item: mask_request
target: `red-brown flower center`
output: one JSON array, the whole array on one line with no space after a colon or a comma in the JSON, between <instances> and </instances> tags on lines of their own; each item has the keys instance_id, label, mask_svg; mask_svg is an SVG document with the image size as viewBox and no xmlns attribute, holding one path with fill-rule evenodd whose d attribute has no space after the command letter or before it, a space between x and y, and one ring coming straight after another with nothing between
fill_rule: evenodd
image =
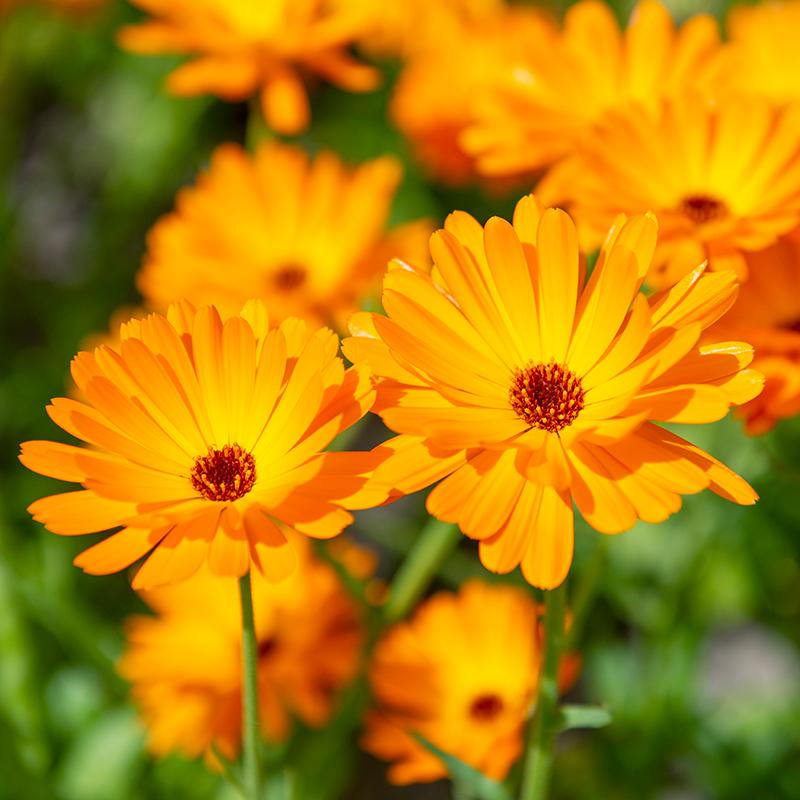
<instances>
[{"instance_id":1,"label":"red-brown flower center","mask_svg":"<svg viewBox=\"0 0 800 800\"><path fill-rule=\"evenodd\" d=\"M305 282L307 277L307 271L302 265L289 263L284 266L276 272L273 278L274 285L277 290L289 291L297 288Z\"/></svg>"},{"instance_id":2,"label":"red-brown flower center","mask_svg":"<svg viewBox=\"0 0 800 800\"><path fill-rule=\"evenodd\" d=\"M686 197L682 202L681 210L690 220L696 224L702 224L727 215L727 208L723 202L709 195L703 194L697 194Z\"/></svg>"},{"instance_id":3,"label":"red-brown flower center","mask_svg":"<svg viewBox=\"0 0 800 800\"><path fill-rule=\"evenodd\" d=\"M273 636L271 636L261 640L258 644L258 655L259 659L269 657L276 649L278 645L277 639Z\"/></svg>"},{"instance_id":4,"label":"red-brown flower center","mask_svg":"<svg viewBox=\"0 0 800 800\"><path fill-rule=\"evenodd\" d=\"M221 449L209 448L208 455L196 457L190 476L192 486L207 499L214 501L231 501L241 498L253 488L256 478L255 460L252 454L246 451L238 444L226 445Z\"/></svg>"},{"instance_id":5,"label":"red-brown flower center","mask_svg":"<svg viewBox=\"0 0 800 800\"><path fill-rule=\"evenodd\" d=\"M477 721L482 722L488 722L493 720L503 711L504 705L502 699L496 694L488 693L479 696L472 701L469 710L470 716Z\"/></svg>"},{"instance_id":6,"label":"red-brown flower center","mask_svg":"<svg viewBox=\"0 0 800 800\"><path fill-rule=\"evenodd\" d=\"M578 377L565 366L554 362L530 365L515 372L509 394L511 406L518 416L530 426L555 433L570 425L576 418L584 406L584 392Z\"/></svg>"}]
</instances>

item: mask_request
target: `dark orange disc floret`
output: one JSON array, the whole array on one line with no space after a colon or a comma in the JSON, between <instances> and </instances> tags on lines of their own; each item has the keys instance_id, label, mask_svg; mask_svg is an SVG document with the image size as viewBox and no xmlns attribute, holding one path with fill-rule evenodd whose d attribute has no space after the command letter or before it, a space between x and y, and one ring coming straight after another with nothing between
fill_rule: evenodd
<instances>
[{"instance_id":1,"label":"dark orange disc floret","mask_svg":"<svg viewBox=\"0 0 800 800\"><path fill-rule=\"evenodd\" d=\"M254 456L235 443L231 445L226 445L221 449L209 448L208 454L196 458L190 476L192 486L207 499L214 501L234 501L245 495L253 488L256 478L255 461Z\"/></svg>"},{"instance_id":2,"label":"dark orange disc floret","mask_svg":"<svg viewBox=\"0 0 800 800\"><path fill-rule=\"evenodd\" d=\"M497 694L487 693L478 697L471 703L469 711L471 717L477 721L488 722L492 720L500 714L504 708L504 704L502 700Z\"/></svg>"},{"instance_id":3,"label":"dark orange disc floret","mask_svg":"<svg viewBox=\"0 0 800 800\"><path fill-rule=\"evenodd\" d=\"M555 433L570 425L576 418L584 406L584 392L578 377L565 366L554 362L531 365L516 371L510 388L509 397L511 406L521 419L531 426Z\"/></svg>"},{"instance_id":4,"label":"dark orange disc floret","mask_svg":"<svg viewBox=\"0 0 800 800\"><path fill-rule=\"evenodd\" d=\"M701 194L697 194L685 198L681 205L681 209L684 214L689 217L691 221L697 224L702 224L727 215L727 209L724 203L709 195Z\"/></svg>"}]
</instances>

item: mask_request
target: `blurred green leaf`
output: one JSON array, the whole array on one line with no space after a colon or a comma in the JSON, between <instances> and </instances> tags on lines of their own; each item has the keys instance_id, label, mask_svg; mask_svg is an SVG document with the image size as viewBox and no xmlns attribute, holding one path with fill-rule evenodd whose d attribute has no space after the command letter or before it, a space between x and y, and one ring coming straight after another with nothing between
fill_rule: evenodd
<instances>
[{"instance_id":1,"label":"blurred green leaf","mask_svg":"<svg viewBox=\"0 0 800 800\"><path fill-rule=\"evenodd\" d=\"M561 721L559 730L564 731L580 728L601 728L611 724L613 718L609 710L600 706L578 705L563 705L560 709Z\"/></svg>"}]
</instances>

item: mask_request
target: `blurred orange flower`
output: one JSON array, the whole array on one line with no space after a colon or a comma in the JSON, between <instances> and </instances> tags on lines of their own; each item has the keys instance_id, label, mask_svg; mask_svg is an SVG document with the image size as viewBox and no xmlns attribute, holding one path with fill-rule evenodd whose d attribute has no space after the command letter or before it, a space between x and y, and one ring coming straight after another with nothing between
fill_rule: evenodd
<instances>
[{"instance_id":1,"label":"blurred orange flower","mask_svg":"<svg viewBox=\"0 0 800 800\"><path fill-rule=\"evenodd\" d=\"M346 318L366 296L377 294L386 262L393 256L415 259L425 254L432 227L428 222L409 223L386 233L387 216L402 173L398 161L389 157L376 159L351 170L334 153L322 152L312 161L300 148L265 142L253 157L236 145L223 145L215 151L208 171L199 178L197 184L178 193L175 211L161 219L150 232L144 266L138 277L138 287L149 304L159 309L184 298L198 304L213 303L224 311L234 311L252 296L265 302L273 321L296 315L315 324L333 324L343 329Z\"/></svg>"},{"instance_id":2,"label":"blurred orange flower","mask_svg":"<svg viewBox=\"0 0 800 800\"><path fill-rule=\"evenodd\" d=\"M376 645L369 675L377 709L368 715L362 744L369 752L392 763L387 776L393 784L428 782L447 777L445 765L409 735L417 732L444 751L464 761L491 778L502 780L522 750L524 726L537 690L543 650L543 632L536 603L524 590L506 586L491 586L478 581L469 581L456 594L441 592L421 604L410 620L393 626ZM574 672L574 660L567 656L562 666L562 687L569 671Z\"/></svg>"},{"instance_id":3,"label":"blurred orange flower","mask_svg":"<svg viewBox=\"0 0 800 800\"><path fill-rule=\"evenodd\" d=\"M538 193L546 203L566 203L578 224L585 249L597 249L618 212L633 214L651 210L657 215L660 228L659 244L648 282L658 288L674 283L706 257L712 269L734 269L742 280L748 275L744 252L761 250L800 223L800 105L779 111L763 98L730 98L714 105L695 95L688 95L679 100L666 102L659 115L651 116L635 110L610 116L591 141L585 142L576 155L555 166L539 186Z\"/></svg>"},{"instance_id":4,"label":"blurred orange flower","mask_svg":"<svg viewBox=\"0 0 800 800\"><path fill-rule=\"evenodd\" d=\"M42 498L29 507L33 516L55 534L77 535L123 528L79 555L74 563L93 575L120 571L152 550L134 579L133 587L144 589L185 579L207 562L213 574L242 576L254 564L267 578L278 579L292 572L296 558L277 521L312 537L335 537L353 518L345 509L370 506L379 501L366 479L375 462L374 454L350 452L322 452L334 437L365 414L374 397L369 376L363 368L345 369L338 352L338 338L329 330L308 331L304 322L290 320L270 331L265 307L255 301L224 321L213 306L196 311L188 302L171 307L166 317L156 314L123 325L118 348L104 346L75 356L71 374L87 403L57 397L47 409L54 422L90 447L39 441L23 443L20 461L32 470L62 480L80 483L84 489Z\"/></svg>"},{"instance_id":5,"label":"blurred orange flower","mask_svg":"<svg viewBox=\"0 0 800 800\"><path fill-rule=\"evenodd\" d=\"M751 434L761 434L771 429L778 420L800 414L800 291L800 230L769 248L747 256L750 277L742 287L736 303L731 310L711 331L712 335L746 339L754 345L756 355L753 364L766 378L764 391L737 411L746 421L747 431Z\"/></svg>"},{"instance_id":6,"label":"blurred orange flower","mask_svg":"<svg viewBox=\"0 0 800 800\"><path fill-rule=\"evenodd\" d=\"M730 407L750 400L761 390L763 376L746 368L753 356L751 346L738 342L699 343L701 332L722 316L735 300L738 286L733 272L705 274L702 264L673 287L648 299L639 291L655 250L658 226L652 215L619 219L607 237L591 277L587 282L573 222L562 210L543 210L531 196L518 203L512 225L495 216L483 227L469 215L456 211L430 242L435 267L431 275L398 265L385 276L383 304L388 316L357 314L344 351L354 363L368 363L380 381L375 409L390 428L402 434L383 447L394 454L375 471L375 478L406 494L442 480L428 496L427 508L436 518L457 523L465 534L480 541L480 561L493 572L509 572L521 563L523 575L536 587L559 586L568 572L573 552L573 501L589 524L605 534L627 530L639 519L658 523L680 508L682 495L708 488L730 500L751 505L757 497L747 483L709 455L654 422L707 423L724 417Z\"/></svg>"},{"instance_id":7,"label":"blurred orange flower","mask_svg":"<svg viewBox=\"0 0 800 800\"><path fill-rule=\"evenodd\" d=\"M156 611L156 616L135 616L127 622L127 647L118 667L121 674L133 684L132 693L147 727L149 748L157 757L176 751L193 758L203 754L214 764L213 747L229 760L237 757L241 736L241 627L238 589L235 579L215 576L203 568L193 578L178 584L142 593L143 599ZM355 677L360 659L362 632L360 614L331 567L317 561L300 542L294 542L300 554L298 571L282 582L272 584L253 574L253 595L258 654L259 699L261 727L267 740L283 740L289 735L293 715L312 727L321 726L329 719L338 691Z\"/></svg>"},{"instance_id":8,"label":"blurred orange flower","mask_svg":"<svg viewBox=\"0 0 800 800\"><path fill-rule=\"evenodd\" d=\"M528 49L526 63L510 71L505 82L476 104L477 121L463 136L463 145L477 157L480 170L493 175L523 174L550 164L573 151L576 145L594 136L593 127L611 109L637 104L653 107L662 97L675 95L692 86L697 90L713 90L725 77L729 57L721 45L717 24L711 15L697 15L677 29L667 9L655 0L641 0L634 10L627 29L621 31L610 7L600 0L581 0L566 12L562 34L543 47L537 38Z\"/></svg>"},{"instance_id":9,"label":"blurred orange flower","mask_svg":"<svg viewBox=\"0 0 800 800\"><path fill-rule=\"evenodd\" d=\"M182 96L212 93L231 101L245 100L258 92L265 119L272 128L281 134L297 134L309 124L310 113L305 83L311 75L352 91L367 91L376 87L379 77L377 70L353 60L347 49L365 29L365 13L347 0L272 0L265 2L244 0L130 0L155 18L139 25L122 28L119 37L120 43L128 49L143 53L175 53L197 56L170 74L167 87L174 94Z\"/></svg>"}]
</instances>

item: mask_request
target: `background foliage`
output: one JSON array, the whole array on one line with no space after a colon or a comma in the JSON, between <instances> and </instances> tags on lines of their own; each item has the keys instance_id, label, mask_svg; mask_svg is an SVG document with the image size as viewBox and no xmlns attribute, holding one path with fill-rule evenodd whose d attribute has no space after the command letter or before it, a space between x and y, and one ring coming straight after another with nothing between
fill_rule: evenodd
<instances>
[{"instance_id":1,"label":"background foliage","mask_svg":"<svg viewBox=\"0 0 800 800\"><path fill-rule=\"evenodd\" d=\"M230 797L217 777L177 757L154 763L144 755L142 731L113 665L122 647L121 620L142 607L123 575L92 579L70 565L83 544L45 533L24 511L27 504L53 487L15 461L19 441L53 435L43 409L46 399L64 392L67 362L90 332L105 330L112 311L138 303L133 284L148 227L171 206L175 191L193 178L217 142L246 138L247 109L206 99L174 100L160 89L171 60L127 55L114 45L114 30L135 13L114 3L91 18L69 18L42 7L25 7L0 22L0 360L0 743L0 798L87 800ZM573 698L608 706L615 722L604 730L570 732L560 742L554 797L614 800L674 800L800 797L800 509L800 424L785 422L764 439L746 439L734 419L688 434L754 483L763 498L754 510L730 505L709 493L687 499L684 511L663 525L639 527L611 540L581 527L572 575L588 580L572 602L593 598L594 605L578 631L585 666ZM333 726L320 735L301 732L291 746L293 771L271 791L276 799L448 797L445 785L392 790L382 782L382 767L355 748L360 688L356 687ZM315 95L313 128L301 141L309 148L331 147L356 162L388 151L405 155L404 143L386 122L387 88L370 95L349 95L327 88ZM473 192L432 189L410 165L393 210L393 223L427 214L439 220L455 207L480 216L509 213L514 198L497 201ZM391 509L360 514L355 533L377 545L386 576L419 531L423 500L417 496ZM452 586L482 571L467 541L443 569L439 582ZM697 3L672 4L677 14L699 10Z\"/></svg>"}]
</instances>

